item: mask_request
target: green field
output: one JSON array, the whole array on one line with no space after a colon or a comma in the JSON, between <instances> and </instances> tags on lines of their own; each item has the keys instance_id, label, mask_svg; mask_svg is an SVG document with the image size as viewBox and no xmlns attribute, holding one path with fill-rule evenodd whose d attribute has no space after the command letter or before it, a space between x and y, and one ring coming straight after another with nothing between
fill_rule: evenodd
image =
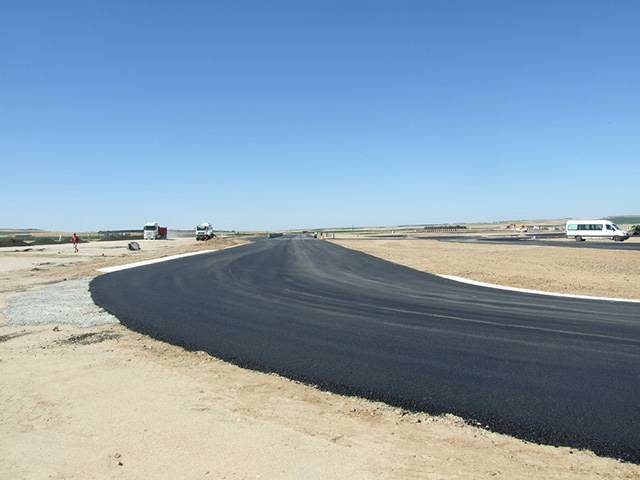
<instances>
[{"instance_id":1,"label":"green field","mask_svg":"<svg viewBox=\"0 0 640 480\"><path fill-rule=\"evenodd\" d=\"M621 215L619 216L615 216L607 217L607 219L617 224L636 224L634 225L640 224L640 215Z\"/></svg>"}]
</instances>

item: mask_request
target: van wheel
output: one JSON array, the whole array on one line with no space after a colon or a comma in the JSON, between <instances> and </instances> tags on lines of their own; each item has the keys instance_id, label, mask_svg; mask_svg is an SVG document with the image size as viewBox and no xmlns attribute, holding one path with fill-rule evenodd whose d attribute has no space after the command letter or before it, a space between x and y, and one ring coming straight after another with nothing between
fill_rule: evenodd
<instances>
[{"instance_id":1,"label":"van wheel","mask_svg":"<svg viewBox=\"0 0 640 480\"><path fill-rule=\"evenodd\" d=\"M580 241L584 241L583 237L579 236L575 236L574 239L575 237L575 241L582 242Z\"/></svg>"},{"instance_id":2,"label":"van wheel","mask_svg":"<svg viewBox=\"0 0 640 480\"><path fill-rule=\"evenodd\" d=\"M622 237L618 236L614 236L613 239L615 241L619 242L623 241Z\"/></svg>"}]
</instances>

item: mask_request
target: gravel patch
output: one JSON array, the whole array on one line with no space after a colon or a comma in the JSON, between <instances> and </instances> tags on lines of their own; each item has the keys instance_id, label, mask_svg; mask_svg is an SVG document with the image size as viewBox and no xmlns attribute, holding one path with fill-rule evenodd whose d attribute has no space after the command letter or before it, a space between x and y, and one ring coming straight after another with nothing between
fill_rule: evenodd
<instances>
[{"instance_id":1,"label":"gravel patch","mask_svg":"<svg viewBox=\"0 0 640 480\"><path fill-rule=\"evenodd\" d=\"M73 324L87 327L97 325L118 323L117 318L110 314L94 303L89 290L90 277L58 283L27 292L10 298L4 313L9 325L64 324Z\"/></svg>"}]
</instances>

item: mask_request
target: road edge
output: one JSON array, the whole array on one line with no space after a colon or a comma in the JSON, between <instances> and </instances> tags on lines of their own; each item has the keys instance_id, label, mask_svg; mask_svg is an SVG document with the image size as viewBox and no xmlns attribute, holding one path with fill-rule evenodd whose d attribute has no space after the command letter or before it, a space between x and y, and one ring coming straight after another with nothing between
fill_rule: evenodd
<instances>
[{"instance_id":1,"label":"road edge","mask_svg":"<svg viewBox=\"0 0 640 480\"><path fill-rule=\"evenodd\" d=\"M224 247L217 249L212 249L202 250L194 252L190 252L151 259L113 266L96 269L99 273L110 273L123 270L140 267L172 260L198 255L224 250L245 245L244 243Z\"/></svg>"},{"instance_id":2,"label":"road edge","mask_svg":"<svg viewBox=\"0 0 640 480\"><path fill-rule=\"evenodd\" d=\"M453 275L433 274L437 276L446 279L462 283L488 288L540 295L570 298L587 300L610 301L615 302L636 303L640 303L640 299L630 299L610 297L588 296L587 295L571 294L556 292L550 292L538 290L521 288L483 282L463 277Z\"/></svg>"}]
</instances>

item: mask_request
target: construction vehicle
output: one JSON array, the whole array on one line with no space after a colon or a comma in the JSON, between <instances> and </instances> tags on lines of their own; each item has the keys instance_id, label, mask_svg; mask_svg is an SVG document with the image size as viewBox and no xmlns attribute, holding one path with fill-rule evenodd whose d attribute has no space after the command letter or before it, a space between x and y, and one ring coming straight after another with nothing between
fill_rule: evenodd
<instances>
[{"instance_id":1,"label":"construction vehicle","mask_svg":"<svg viewBox=\"0 0 640 480\"><path fill-rule=\"evenodd\" d=\"M195 227L195 236L197 241L202 240L202 241L209 240L215 237L214 230L213 232L213 227L210 223L206 222L199 225Z\"/></svg>"},{"instance_id":2,"label":"construction vehicle","mask_svg":"<svg viewBox=\"0 0 640 480\"><path fill-rule=\"evenodd\" d=\"M160 226L157 222L147 222L143 228L143 238L146 240L150 240L167 239L167 234L168 228Z\"/></svg>"}]
</instances>

